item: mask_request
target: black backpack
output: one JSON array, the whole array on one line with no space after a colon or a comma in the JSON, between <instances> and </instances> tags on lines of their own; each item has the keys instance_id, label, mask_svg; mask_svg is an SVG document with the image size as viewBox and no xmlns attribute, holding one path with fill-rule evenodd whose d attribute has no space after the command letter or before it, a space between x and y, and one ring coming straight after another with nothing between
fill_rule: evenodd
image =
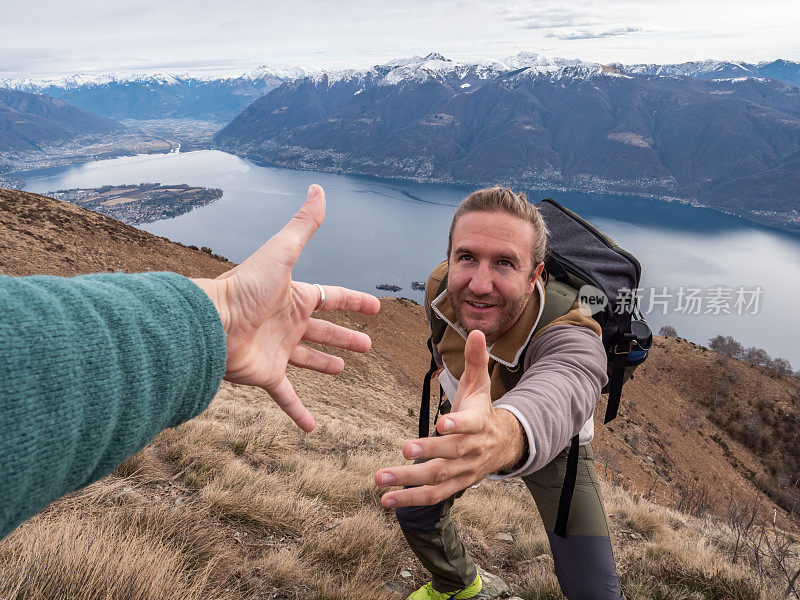
<instances>
[{"instance_id":1,"label":"black backpack","mask_svg":"<svg viewBox=\"0 0 800 600\"><path fill-rule=\"evenodd\" d=\"M579 296L584 304L593 308L593 317L602 328L602 340L608 357L607 368L609 380L602 392L609 394L604 424L616 418L624 382L633 377L633 372L647 357L652 341L652 334L638 307L637 289L640 283L641 267L636 258L575 213L551 199L543 199L537 206L549 231L548 255L545 260L545 305L534 332L568 312ZM441 341L447 325L431 310L431 336L427 342L431 357L430 368L424 379L419 420L419 437L429 436L430 402L430 380L438 368L433 356L433 346ZM566 473L554 532L564 538L577 472L579 439L577 434L571 440ZM523 375L518 367L512 370L498 363L501 377L513 385ZM446 290L447 279L446 275L435 296ZM439 407L436 414L438 418L442 395L440 387Z\"/></svg>"}]
</instances>

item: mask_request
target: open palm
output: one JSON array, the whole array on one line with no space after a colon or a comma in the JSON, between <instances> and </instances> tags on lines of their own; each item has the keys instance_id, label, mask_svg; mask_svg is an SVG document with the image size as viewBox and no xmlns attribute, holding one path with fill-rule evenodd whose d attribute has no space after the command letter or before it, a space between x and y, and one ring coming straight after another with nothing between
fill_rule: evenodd
<instances>
[{"instance_id":1,"label":"open palm","mask_svg":"<svg viewBox=\"0 0 800 600\"><path fill-rule=\"evenodd\" d=\"M512 439L502 420L504 411L493 409L490 393L490 379L488 371L488 355L484 334L477 329L469 334L465 348L465 366L451 410L437 422L437 436L408 441L402 449L405 459L417 459L415 464L381 469L374 474L376 484L383 487L406 485L406 489L391 491L382 496L382 504L387 507L432 505L443 500L503 467L510 459L504 450ZM514 417L508 414L513 421L510 432L519 427Z\"/></svg>"},{"instance_id":2,"label":"open palm","mask_svg":"<svg viewBox=\"0 0 800 600\"><path fill-rule=\"evenodd\" d=\"M285 372L287 364L331 374L339 374L345 365L342 359L301 344L301 340L365 353L372 344L367 334L348 329L323 320L311 318L320 301L320 291L315 285L291 280L291 272L304 246L323 222L325 214L325 196L321 186L311 185L306 202L284 228L241 264L213 280L213 293L209 293L217 305L227 336L227 358L225 379L237 383L262 387L291 418L305 431L312 431L315 420L299 399ZM379 301L371 295L335 286L323 286L325 299L321 310L344 310L374 315L380 309Z\"/></svg>"}]
</instances>

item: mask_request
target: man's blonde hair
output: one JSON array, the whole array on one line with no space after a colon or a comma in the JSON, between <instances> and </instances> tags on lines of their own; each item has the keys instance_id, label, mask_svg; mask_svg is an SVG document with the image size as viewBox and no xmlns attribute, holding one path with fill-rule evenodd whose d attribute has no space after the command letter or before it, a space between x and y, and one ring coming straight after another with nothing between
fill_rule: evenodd
<instances>
[{"instance_id":1,"label":"man's blonde hair","mask_svg":"<svg viewBox=\"0 0 800 600\"><path fill-rule=\"evenodd\" d=\"M547 249L547 238L548 232L543 219L537 208L528 201L524 193L515 193L511 189L497 186L490 188L478 190L469 195L458 207L451 222L447 252L448 260L452 249L453 233L457 222L463 215L475 212L484 212L489 213L502 212L518 218L533 225L534 237L532 248L533 269L545 260Z\"/></svg>"}]
</instances>

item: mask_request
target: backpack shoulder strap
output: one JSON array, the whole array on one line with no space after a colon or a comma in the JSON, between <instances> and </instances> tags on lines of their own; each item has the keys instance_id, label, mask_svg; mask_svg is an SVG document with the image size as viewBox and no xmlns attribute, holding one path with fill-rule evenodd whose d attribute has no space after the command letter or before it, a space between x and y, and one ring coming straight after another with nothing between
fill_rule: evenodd
<instances>
[{"instance_id":1,"label":"backpack shoulder strap","mask_svg":"<svg viewBox=\"0 0 800 600\"><path fill-rule=\"evenodd\" d=\"M550 278L544 288L545 295L544 306L539 320L535 326L532 334L521 354L523 360L538 332L555 320L567 314L573 307L579 291L566 283ZM509 390L516 386L523 374L523 370L519 364L513 369L499 363L499 375L505 388Z\"/></svg>"},{"instance_id":2,"label":"backpack shoulder strap","mask_svg":"<svg viewBox=\"0 0 800 600\"><path fill-rule=\"evenodd\" d=\"M432 308L432 302L447 288L447 263L443 261L433 272L429 278L426 288L426 308L430 317L431 334L427 342L428 349L431 356L429 369L425 376L423 381L418 428L419 438L428 437L430 433L430 390L432 377L439 369L434 357L434 346L438 344L444 335L447 325L445 321L439 317ZM441 402L441 389L440 391L440 404Z\"/></svg>"},{"instance_id":3,"label":"backpack shoulder strap","mask_svg":"<svg viewBox=\"0 0 800 600\"><path fill-rule=\"evenodd\" d=\"M431 339L433 344L438 344L443 338L447 325L445 321L439 317L432 307L430 308L431 330ZM447 274L445 274L437 289L434 299L440 295L447 288Z\"/></svg>"},{"instance_id":4,"label":"backpack shoulder strap","mask_svg":"<svg viewBox=\"0 0 800 600\"><path fill-rule=\"evenodd\" d=\"M426 308L430 317L431 337L434 344L438 344L441 340L444 334L447 325L445 321L440 318L432 308L432 303L447 288L448 269L448 265L445 260L436 267L429 277L426 287L426 295L425 300Z\"/></svg>"}]
</instances>

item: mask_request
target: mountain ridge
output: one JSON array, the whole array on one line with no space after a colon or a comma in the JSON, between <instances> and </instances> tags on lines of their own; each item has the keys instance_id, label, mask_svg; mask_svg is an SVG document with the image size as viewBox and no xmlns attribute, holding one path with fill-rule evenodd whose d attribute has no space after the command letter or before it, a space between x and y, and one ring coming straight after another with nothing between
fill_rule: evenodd
<instances>
[{"instance_id":1,"label":"mountain ridge","mask_svg":"<svg viewBox=\"0 0 800 600\"><path fill-rule=\"evenodd\" d=\"M767 197L751 197L758 180L770 172L795 177L794 153L800 150L800 88L770 79L751 78L706 80L680 76L629 75L619 68L590 63L552 65L536 55L520 62L520 68L510 71L459 64L428 55L365 70L317 75L287 82L256 101L213 137L216 147L268 164L296 168L371 175L381 177L476 185L504 184L530 188L642 195L699 204L790 230L800 231L800 204L785 186L772 186ZM735 178L743 184L733 189L727 184Z\"/></svg>"},{"instance_id":2,"label":"mountain ridge","mask_svg":"<svg viewBox=\"0 0 800 600\"><path fill-rule=\"evenodd\" d=\"M32 93L45 94L65 100L87 111L112 118L145 120L155 118L201 118L226 122L253 100L288 80L312 74L317 70L302 67L288 68L272 68L265 65L250 71L235 75L219 75L199 73L119 73L79 74L54 78L0 78L0 87Z\"/></svg>"},{"instance_id":3,"label":"mountain ridge","mask_svg":"<svg viewBox=\"0 0 800 600\"><path fill-rule=\"evenodd\" d=\"M762 77L778 80L791 85L800 86L800 62L781 59L755 63L720 60L690 61L688 62L659 65L655 64L642 64L622 65L623 69L628 72L638 74L677 76L687 76L706 79L727 79L745 77Z\"/></svg>"},{"instance_id":4,"label":"mountain ridge","mask_svg":"<svg viewBox=\"0 0 800 600\"><path fill-rule=\"evenodd\" d=\"M36 149L43 143L54 143L70 141L85 135L103 135L125 131L125 126L113 120L95 115L74 106L63 100L50 97L46 95L0 89L0 131L5 132L0 138L0 152L23 152Z\"/></svg>"},{"instance_id":5,"label":"mountain ridge","mask_svg":"<svg viewBox=\"0 0 800 600\"><path fill-rule=\"evenodd\" d=\"M327 69L305 66L284 67L261 65L255 69L235 72L171 71L152 73L109 72L88 74L82 73L57 77L0 77L0 87L33 93L44 93L64 99L81 108L100 115L121 119L181 118L205 118L223 122L233 118L251 102L285 82L310 77L335 81L370 71L377 73L393 71L395 79L402 79L402 70L419 71L420 65L432 72L451 69L486 77L528 68L541 74L554 73L568 67L592 70L611 69L630 74L662 76L689 76L709 79L722 77L760 76L773 78L795 86L800 85L800 63L781 59L751 63L711 60L659 65L655 64L602 64L578 59L567 59L523 51L515 55L496 60L452 60L437 52L406 58L399 58L365 69Z\"/></svg>"}]
</instances>

